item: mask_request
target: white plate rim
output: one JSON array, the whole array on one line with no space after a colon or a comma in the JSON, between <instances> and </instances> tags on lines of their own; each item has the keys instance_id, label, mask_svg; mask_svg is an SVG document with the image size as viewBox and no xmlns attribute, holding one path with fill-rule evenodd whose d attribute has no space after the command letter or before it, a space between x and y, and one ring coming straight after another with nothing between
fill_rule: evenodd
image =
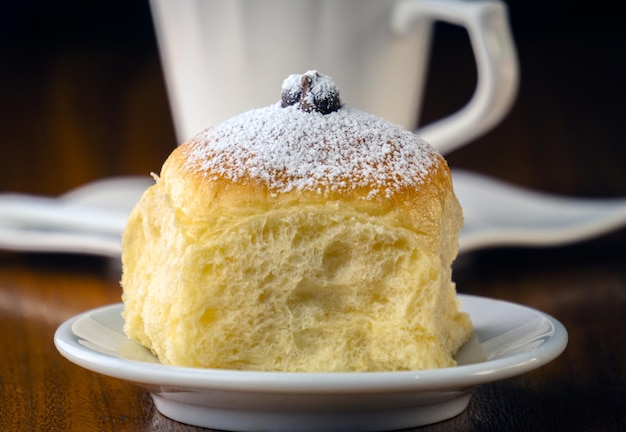
<instances>
[{"instance_id":1,"label":"white plate rim","mask_svg":"<svg viewBox=\"0 0 626 432\"><path fill-rule=\"evenodd\" d=\"M94 314L108 314L121 312L122 303L105 306L87 311L67 320L57 330L54 337L55 344L60 353L69 360L91 371L146 386L165 386L193 390L236 391L264 393L347 393L383 393L403 391L426 391L462 389L519 375L544 365L559 356L566 347L569 336L565 328L557 319L535 309L510 302L463 294L458 294L464 309L471 315L473 310L483 307L514 311L533 315L547 323L549 331L539 336L540 342L526 351L501 358L473 364L457 366L450 368L419 371L375 372L294 373L286 372L256 372L178 367L126 359L98 352L80 344L80 338L72 332L72 325L78 320Z\"/></svg>"}]
</instances>

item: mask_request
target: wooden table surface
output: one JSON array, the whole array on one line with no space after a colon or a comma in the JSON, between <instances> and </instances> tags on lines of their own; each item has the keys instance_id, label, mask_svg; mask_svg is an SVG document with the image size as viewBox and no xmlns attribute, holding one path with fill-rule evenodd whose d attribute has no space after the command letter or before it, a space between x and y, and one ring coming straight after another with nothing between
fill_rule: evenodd
<instances>
[{"instance_id":1,"label":"wooden table surface","mask_svg":"<svg viewBox=\"0 0 626 432\"><path fill-rule=\"evenodd\" d=\"M116 5L105 2L28 2L10 5L2 27L0 81L0 190L55 195L97 178L157 171L175 142L147 4L142 0ZM513 248L482 250L460 257L453 272L459 292L509 300L541 310L559 319L569 331L569 346L559 358L542 368L517 377L478 387L466 411L454 419L419 429L427 431L622 431L626 428L626 228L592 240L550 248ZM622 35L611 13L601 14L600 5L579 9L575 6L538 11L511 8L522 73L521 91L512 112L496 129L447 157L451 166L469 169L527 187L572 196L603 197L626 196L626 144L623 137L625 92ZM53 332L65 320L87 309L120 301L120 268L116 262L89 256L4 252L0 252L0 431L190 431L198 429L169 420L156 411L148 394L134 385L84 370L63 358L53 346ZM461 106L470 94L475 73L467 58L462 31L440 26L433 56L424 118L435 118Z\"/></svg>"}]
</instances>

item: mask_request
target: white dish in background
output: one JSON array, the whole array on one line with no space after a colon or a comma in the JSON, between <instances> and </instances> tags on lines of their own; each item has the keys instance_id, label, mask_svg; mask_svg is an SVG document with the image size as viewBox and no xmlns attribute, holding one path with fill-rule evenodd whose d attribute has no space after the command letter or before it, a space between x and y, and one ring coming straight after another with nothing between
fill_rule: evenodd
<instances>
[{"instance_id":1,"label":"white dish in background","mask_svg":"<svg viewBox=\"0 0 626 432\"><path fill-rule=\"evenodd\" d=\"M454 189L463 209L465 224L460 234L459 243L459 253L490 247L509 246L554 246L568 244L602 235L622 227L626 226L626 198L602 199L584 199L553 195L529 190L478 174L456 169L452 173Z\"/></svg>"},{"instance_id":2,"label":"white dish in background","mask_svg":"<svg viewBox=\"0 0 626 432\"><path fill-rule=\"evenodd\" d=\"M57 198L9 193L0 194L0 249L36 252L54 252L99 255L119 259L121 252L121 236L130 212L143 193L154 181L149 176L144 177L119 177L100 180L84 185Z\"/></svg>"},{"instance_id":3,"label":"white dish in background","mask_svg":"<svg viewBox=\"0 0 626 432\"><path fill-rule=\"evenodd\" d=\"M482 248L504 246L555 246L584 240L626 226L626 197L609 200L595 199L576 199L533 192L480 175L460 170L452 170L455 191L464 210L465 226L460 232L459 253L463 253ZM119 259L121 252L120 240L128 215L147 187L154 183L148 176L110 178L87 184L58 198L51 198L14 194L0 194L0 249L40 252L62 252L100 255Z\"/></svg>"},{"instance_id":4,"label":"white dish in background","mask_svg":"<svg viewBox=\"0 0 626 432\"><path fill-rule=\"evenodd\" d=\"M100 256L115 259L119 259L121 255L121 236L112 236L75 232L48 230L19 229L14 227L8 228L0 226L0 249L14 251L52 253L65 253Z\"/></svg>"},{"instance_id":5,"label":"white dish in background","mask_svg":"<svg viewBox=\"0 0 626 432\"><path fill-rule=\"evenodd\" d=\"M240 431L262 430L283 431L330 431L334 430L375 431L409 428L445 420L460 414L467 407L473 387L522 374L550 362L565 349L568 337L566 329L555 319L539 311L507 302L460 294L463 309L470 314L475 330L474 338L461 349L457 356L458 366L439 370L365 373L300 373L256 372L187 368L162 365L149 351L126 338L123 332L122 303L88 311L69 320L60 326L55 335L55 344L62 355L80 366L102 374L132 382L150 391L157 409L166 416L181 422L203 427Z\"/></svg>"}]
</instances>

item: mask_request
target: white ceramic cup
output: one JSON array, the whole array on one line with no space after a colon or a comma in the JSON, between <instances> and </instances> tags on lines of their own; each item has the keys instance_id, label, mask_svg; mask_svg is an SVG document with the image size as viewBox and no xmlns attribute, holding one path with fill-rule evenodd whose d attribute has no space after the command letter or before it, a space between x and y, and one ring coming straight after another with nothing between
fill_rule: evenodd
<instances>
[{"instance_id":1,"label":"white ceramic cup","mask_svg":"<svg viewBox=\"0 0 626 432\"><path fill-rule=\"evenodd\" d=\"M339 87L344 104L382 117L418 133L444 153L467 143L495 126L508 111L516 94L518 81L517 58L509 27L506 6L498 0L152 0L151 5L177 138L181 143L204 129L241 112L280 101L281 83L290 74L316 70L332 77ZM417 127L426 76L433 23L438 20L465 27L468 31L479 75L474 95L464 108L443 119L423 127Z\"/></svg>"}]
</instances>

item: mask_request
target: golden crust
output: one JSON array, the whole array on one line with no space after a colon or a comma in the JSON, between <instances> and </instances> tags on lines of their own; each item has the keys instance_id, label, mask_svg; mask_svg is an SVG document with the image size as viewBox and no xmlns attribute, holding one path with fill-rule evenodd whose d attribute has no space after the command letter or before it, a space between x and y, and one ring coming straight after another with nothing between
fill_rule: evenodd
<instances>
[{"instance_id":1,"label":"golden crust","mask_svg":"<svg viewBox=\"0 0 626 432\"><path fill-rule=\"evenodd\" d=\"M210 142L194 140L182 145L175 149L166 161L162 169L161 176L168 178L169 191L184 212L199 217L212 213L207 203L238 209L244 207L272 207L283 204L291 205L295 203L317 203L338 200L352 203L355 207L373 215L380 215L401 207L400 213L409 212L416 220L412 223L408 221L414 228L422 226L423 209L432 203L443 201L444 196L452 192L450 171L444 158L437 153L435 163L429 167L427 176L418 184L410 184L399 188L390 196L371 192L382 188L378 182L349 189L349 193L342 191L327 191L320 193L316 191L295 189L288 192L280 192L278 188L269 186L261 180L242 174L234 181L211 169L199 169L193 163L191 155L195 147L210 146ZM275 177L272 181L287 184L289 180Z\"/></svg>"},{"instance_id":2,"label":"golden crust","mask_svg":"<svg viewBox=\"0 0 626 432\"><path fill-rule=\"evenodd\" d=\"M451 262L457 253L458 233L462 224L462 211L454 194L449 167L442 155L436 154L436 163L431 166L426 177L420 184L404 186L389 197L379 194L371 195L372 189L379 188L378 184L353 189L351 193L329 191L325 194L296 190L280 194L260 180L243 176L234 182L211 170L200 171L191 163L193 147L210 145L212 143L195 139L182 145L173 151L163 166L161 176L166 179L166 189L179 211L191 218L201 219L214 217L217 213L222 216L240 217L248 212L264 212L273 209L295 206L339 202L365 214L382 218L388 223L425 234L434 241L438 239L452 247L445 249L448 255L445 260ZM436 253L442 245L432 243L432 252ZM442 237L440 229L446 233Z\"/></svg>"}]
</instances>

